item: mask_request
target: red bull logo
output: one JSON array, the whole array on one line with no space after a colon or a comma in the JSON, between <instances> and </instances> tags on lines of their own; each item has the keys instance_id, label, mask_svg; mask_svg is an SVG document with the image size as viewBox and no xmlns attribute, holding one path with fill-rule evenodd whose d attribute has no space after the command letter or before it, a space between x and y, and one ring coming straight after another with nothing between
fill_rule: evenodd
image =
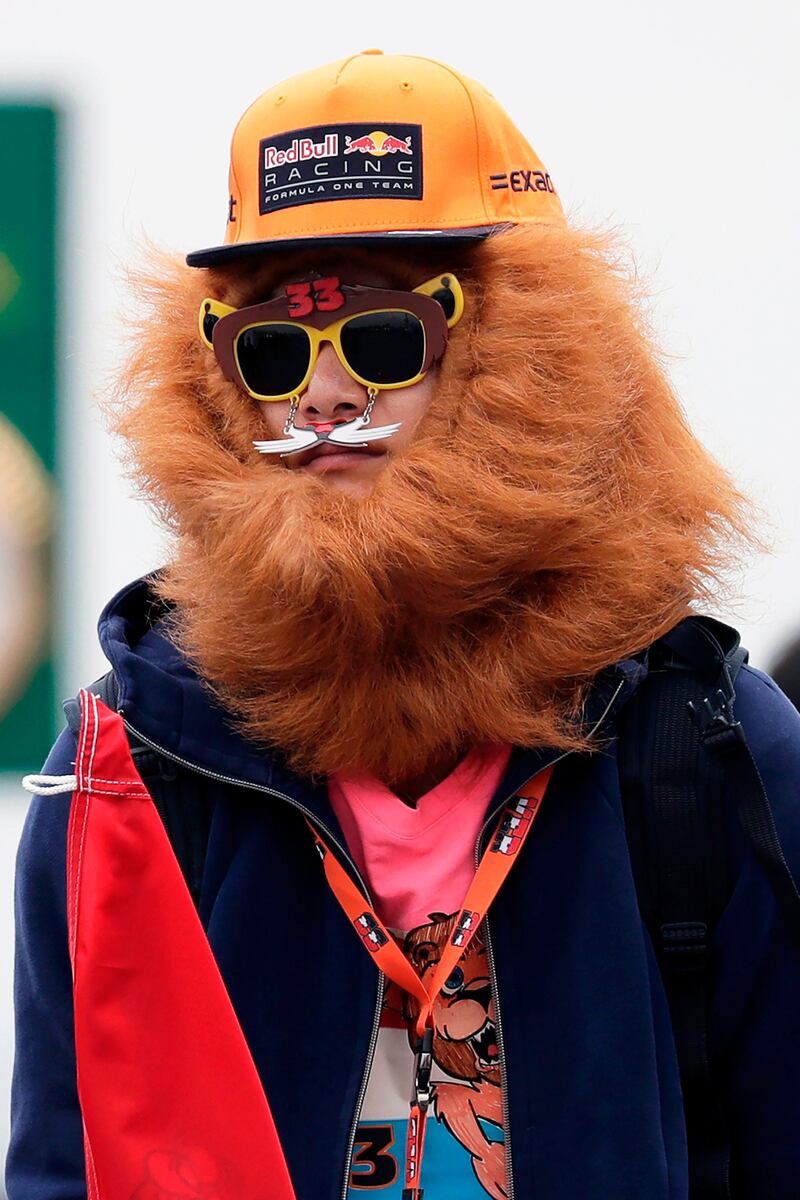
<instances>
[{"instance_id":1,"label":"red bull logo","mask_svg":"<svg viewBox=\"0 0 800 1200\"><path fill-rule=\"evenodd\" d=\"M423 151L421 126L411 123L387 123L380 126L359 122L311 126L270 134L260 140L258 157L259 211L261 215L290 207L326 201L363 199L378 195L383 199L422 200ZM239 220L241 213L230 206L228 214Z\"/></svg>"},{"instance_id":2,"label":"red bull logo","mask_svg":"<svg viewBox=\"0 0 800 1200\"><path fill-rule=\"evenodd\" d=\"M354 139L346 135L346 143L343 153L348 154L358 151L362 153L369 153L379 157L389 153L401 153L409 155L413 154L410 135L404 140L382 131L375 131Z\"/></svg>"},{"instance_id":3,"label":"red bull logo","mask_svg":"<svg viewBox=\"0 0 800 1200\"><path fill-rule=\"evenodd\" d=\"M328 133L321 142L314 142L311 137L295 138L288 147L282 148L270 143L262 143L263 165L265 169L301 162L311 159L324 159L338 154L338 135L334 133Z\"/></svg>"}]
</instances>

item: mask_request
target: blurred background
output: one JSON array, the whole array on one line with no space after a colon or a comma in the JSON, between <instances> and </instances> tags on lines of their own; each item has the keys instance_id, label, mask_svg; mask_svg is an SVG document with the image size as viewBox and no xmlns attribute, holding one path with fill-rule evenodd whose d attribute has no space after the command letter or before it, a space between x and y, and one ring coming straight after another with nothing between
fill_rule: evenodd
<instances>
[{"instance_id":1,"label":"blurred background","mask_svg":"<svg viewBox=\"0 0 800 1200\"><path fill-rule=\"evenodd\" d=\"M81 1L16 6L0 44L0 855L0 1155L5 1155L12 1056L13 873L16 848L29 797L18 783L23 772L38 771L64 719L59 703L108 669L96 639L96 619L111 594L168 557L166 540L128 485L95 408L124 350L125 265L136 262L144 238L180 253L222 241L227 201L228 148L235 121L260 91L295 73L370 47L437 58L486 84L542 156L574 224L617 226L627 238L637 269L650 283L651 313L673 380L696 434L770 515L775 553L742 564L738 603L712 613L738 627L755 665L774 672L789 692L788 644L800 631L800 534L797 523L800 360L794 350L798 328L797 113L800 10L786 2L629 3L615 0L477 11L412 2L382 13L372 4L195 6L190 10L143 0L130 12Z\"/></svg>"}]
</instances>

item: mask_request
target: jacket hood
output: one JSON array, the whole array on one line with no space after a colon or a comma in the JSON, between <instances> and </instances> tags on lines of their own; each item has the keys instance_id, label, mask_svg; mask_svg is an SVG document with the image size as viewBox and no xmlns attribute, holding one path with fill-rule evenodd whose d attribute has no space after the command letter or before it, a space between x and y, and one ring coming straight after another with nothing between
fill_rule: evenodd
<instances>
[{"instance_id":1,"label":"jacket hood","mask_svg":"<svg viewBox=\"0 0 800 1200\"><path fill-rule=\"evenodd\" d=\"M118 709L130 728L142 738L194 767L237 781L271 788L307 803L310 785L319 787L322 781L306 779L289 770L279 749L266 750L248 739L236 728L234 716L221 706L198 673L165 634L163 619L166 612L164 602L153 593L152 582L160 573L161 568L131 582L112 597L103 610L98 623L99 642L116 675L119 688ZM609 666L596 675L584 709L584 721L589 727L616 714L647 674L647 648ZM508 771L513 776L524 770L527 777L561 752L516 747Z\"/></svg>"}]
</instances>

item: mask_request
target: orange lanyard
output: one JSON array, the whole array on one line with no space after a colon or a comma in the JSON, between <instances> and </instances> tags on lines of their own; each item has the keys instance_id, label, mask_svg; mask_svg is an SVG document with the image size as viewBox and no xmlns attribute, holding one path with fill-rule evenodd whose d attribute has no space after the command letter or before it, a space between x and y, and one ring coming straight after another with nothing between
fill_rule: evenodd
<instances>
[{"instance_id":1,"label":"orange lanyard","mask_svg":"<svg viewBox=\"0 0 800 1200\"><path fill-rule=\"evenodd\" d=\"M422 1200L422 1191L419 1187L427 1111L431 1098L430 1076L433 1064L434 1004L442 988L461 959L509 872L532 826L547 788L553 768L549 766L531 779L503 809L489 845L481 860L455 922L451 936L435 969L429 985L425 984L357 886L306 817L321 857L326 877L334 894L379 968L402 989L419 1000L420 1009L415 1028L416 1038L413 1093L411 1098L406 1148L405 1185L402 1200Z\"/></svg>"}]
</instances>

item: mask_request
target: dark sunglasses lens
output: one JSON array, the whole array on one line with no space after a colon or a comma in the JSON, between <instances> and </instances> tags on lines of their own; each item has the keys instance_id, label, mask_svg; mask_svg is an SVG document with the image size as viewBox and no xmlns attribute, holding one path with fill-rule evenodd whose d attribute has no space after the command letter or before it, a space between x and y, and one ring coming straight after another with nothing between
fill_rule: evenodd
<instances>
[{"instance_id":1,"label":"dark sunglasses lens","mask_svg":"<svg viewBox=\"0 0 800 1200\"><path fill-rule=\"evenodd\" d=\"M241 375L249 389L261 396L280 396L291 392L301 384L308 368L310 356L310 339L304 330L295 326L275 323L256 326L243 331L237 336L236 355Z\"/></svg>"},{"instance_id":2,"label":"dark sunglasses lens","mask_svg":"<svg viewBox=\"0 0 800 1200\"><path fill-rule=\"evenodd\" d=\"M401 311L388 311L354 316L341 329L341 343L344 356L354 371L364 379L376 385L406 382L421 372L425 353L425 339L424 328L419 318L413 314Z\"/></svg>"}]
</instances>

